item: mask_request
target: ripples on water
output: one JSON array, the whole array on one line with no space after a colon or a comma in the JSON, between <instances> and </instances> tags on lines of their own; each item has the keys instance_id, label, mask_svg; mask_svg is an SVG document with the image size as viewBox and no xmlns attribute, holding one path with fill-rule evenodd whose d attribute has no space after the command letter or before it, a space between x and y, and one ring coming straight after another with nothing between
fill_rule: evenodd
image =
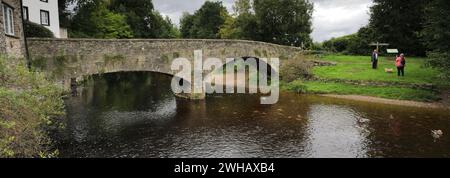
<instances>
[{"instance_id":1,"label":"ripples on water","mask_svg":"<svg viewBox=\"0 0 450 178\"><path fill-rule=\"evenodd\" d=\"M66 100L68 116L66 129L56 135L62 157L171 157L178 158L203 157L235 158L262 157L268 158L329 157L450 157L450 138L445 135L441 140L434 140L431 136L431 130L440 129L450 134L450 114L442 110L433 110L384 105L286 93L282 93L279 104L267 106L259 104L259 97L252 95L237 95L209 96L206 101L189 101L177 100L170 91L170 77L164 74L143 73L119 73L96 76L89 80L79 96Z\"/></svg>"}]
</instances>

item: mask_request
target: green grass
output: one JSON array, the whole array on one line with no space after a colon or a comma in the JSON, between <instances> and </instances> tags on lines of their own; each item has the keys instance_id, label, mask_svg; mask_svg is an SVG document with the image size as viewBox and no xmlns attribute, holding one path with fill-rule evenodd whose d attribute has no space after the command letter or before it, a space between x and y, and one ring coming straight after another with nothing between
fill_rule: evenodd
<instances>
[{"instance_id":1,"label":"green grass","mask_svg":"<svg viewBox=\"0 0 450 178\"><path fill-rule=\"evenodd\" d=\"M389 87L382 87L360 86L347 84L337 83L330 83L310 82L306 82L305 84L309 93L326 93L326 94L330 93L346 95L352 94L353 95L361 95L378 97L392 99L406 100L425 101L435 101L439 98L432 91L413 89L409 88Z\"/></svg>"},{"instance_id":2,"label":"green grass","mask_svg":"<svg viewBox=\"0 0 450 178\"><path fill-rule=\"evenodd\" d=\"M434 84L440 86L444 85L449 87L450 82L438 78L439 72L436 70L424 66L426 58L419 58L407 57L407 63L405 71L405 77L397 77L396 69L394 59L394 57L380 57L378 68L377 70L372 69L371 66L370 56L354 56L332 55L322 56L320 60L337 62L337 66L317 67L313 69L313 73L316 77L328 79L336 79L368 81L395 82L414 84ZM383 70L386 68L394 69L395 73L387 73Z\"/></svg>"},{"instance_id":3,"label":"green grass","mask_svg":"<svg viewBox=\"0 0 450 178\"><path fill-rule=\"evenodd\" d=\"M439 100L439 93L435 91L430 91L423 89L409 88L407 84L434 84L440 89L450 88L450 81L439 78L440 72L431 68L425 66L426 58L421 58L407 57L407 63L405 77L397 77L394 57L380 57L378 69L376 70L371 68L370 56L356 56L334 55L325 55L320 58L324 61L337 62L336 66L313 67L312 71L314 76L320 79L325 79L327 80L307 81L297 80L290 83L282 83L282 89L301 93L320 94L358 95L369 96L392 99L421 101L430 102ZM346 81L358 81L362 83L373 81L380 83L388 83L387 87L363 85L352 84L341 82ZM394 69L395 73L386 73L384 68ZM400 87L395 85L399 83L403 84Z\"/></svg>"},{"instance_id":4,"label":"green grass","mask_svg":"<svg viewBox=\"0 0 450 178\"><path fill-rule=\"evenodd\" d=\"M428 102L435 101L439 99L436 94L431 91L414 89L409 88L391 87L381 87L363 86L347 84L339 83L327 83L316 81L302 81L298 80L287 84L282 84L282 88L286 90L297 92L313 94L328 94L351 95L357 95L370 96L390 99L405 100L421 101Z\"/></svg>"}]
</instances>

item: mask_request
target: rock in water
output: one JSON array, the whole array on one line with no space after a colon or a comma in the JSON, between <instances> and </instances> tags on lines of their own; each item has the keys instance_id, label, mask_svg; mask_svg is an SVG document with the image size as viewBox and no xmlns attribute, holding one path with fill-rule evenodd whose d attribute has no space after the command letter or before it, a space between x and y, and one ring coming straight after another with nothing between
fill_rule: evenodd
<instances>
[{"instance_id":1,"label":"rock in water","mask_svg":"<svg viewBox=\"0 0 450 178\"><path fill-rule=\"evenodd\" d=\"M438 139L442 137L443 135L443 131L441 130L432 130L431 133L432 131L432 136L434 139Z\"/></svg>"}]
</instances>

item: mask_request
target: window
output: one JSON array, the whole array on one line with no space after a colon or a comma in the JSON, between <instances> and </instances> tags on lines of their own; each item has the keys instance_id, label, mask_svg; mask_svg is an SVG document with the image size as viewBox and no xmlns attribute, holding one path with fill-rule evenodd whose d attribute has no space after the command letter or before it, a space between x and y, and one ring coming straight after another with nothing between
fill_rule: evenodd
<instances>
[{"instance_id":1,"label":"window","mask_svg":"<svg viewBox=\"0 0 450 178\"><path fill-rule=\"evenodd\" d=\"M5 33L8 35L14 35L14 31L13 12L14 12L12 8L9 6L5 4L3 4L3 8L4 24Z\"/></svg>"},{"instance_id":2,"label":"window","mask_svg":"<svg viewBox=\"0 0 450 178\"><path fill-rule=\"evenodd\" d=\"M49 26L50 24L50 22L49 11L41 10L40 13L40 17L41 25Z\"/></svg>"},{"instance_id":3,"label":"window","mask_svg":"<svg viewBox=\"0 0 450 178\"><path fill-rule=\"evenodd\" d=\"M29 20L29 14L28 7L24 6L23 9L23 19L27 21Z\"/></svg>"}]
</instances>

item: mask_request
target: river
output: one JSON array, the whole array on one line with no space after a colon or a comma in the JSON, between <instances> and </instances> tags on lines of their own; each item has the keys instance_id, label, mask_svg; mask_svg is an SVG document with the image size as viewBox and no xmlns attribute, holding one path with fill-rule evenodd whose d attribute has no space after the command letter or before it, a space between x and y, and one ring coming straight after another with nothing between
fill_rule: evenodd
<instances>
[{"instance_id":1,"label":"river","mask_svg":"<svg viewBox=\"0 0 450 178\"><path fill-rule=\"evenodd\" d=\"M252 158L256 157L271 158L298 158L347 157L351 158L406 157L450 157L450 112L443 110L405 107L353 101L309 95L302 95L286 92L281 92L279 102L274 105L260 105L260 98L256 95L209 95L205 101L193 101L177 100L170 90L171 77L162 74L142 72L97 75L86 81L78 96L66 99L67 113L68 117L64 121L66 128L53 136L62 157L93 157L160 158ZM431 134L431 130L442 130L445 135L439 139L434 139Z\"/></svg>"}]
</instances>

